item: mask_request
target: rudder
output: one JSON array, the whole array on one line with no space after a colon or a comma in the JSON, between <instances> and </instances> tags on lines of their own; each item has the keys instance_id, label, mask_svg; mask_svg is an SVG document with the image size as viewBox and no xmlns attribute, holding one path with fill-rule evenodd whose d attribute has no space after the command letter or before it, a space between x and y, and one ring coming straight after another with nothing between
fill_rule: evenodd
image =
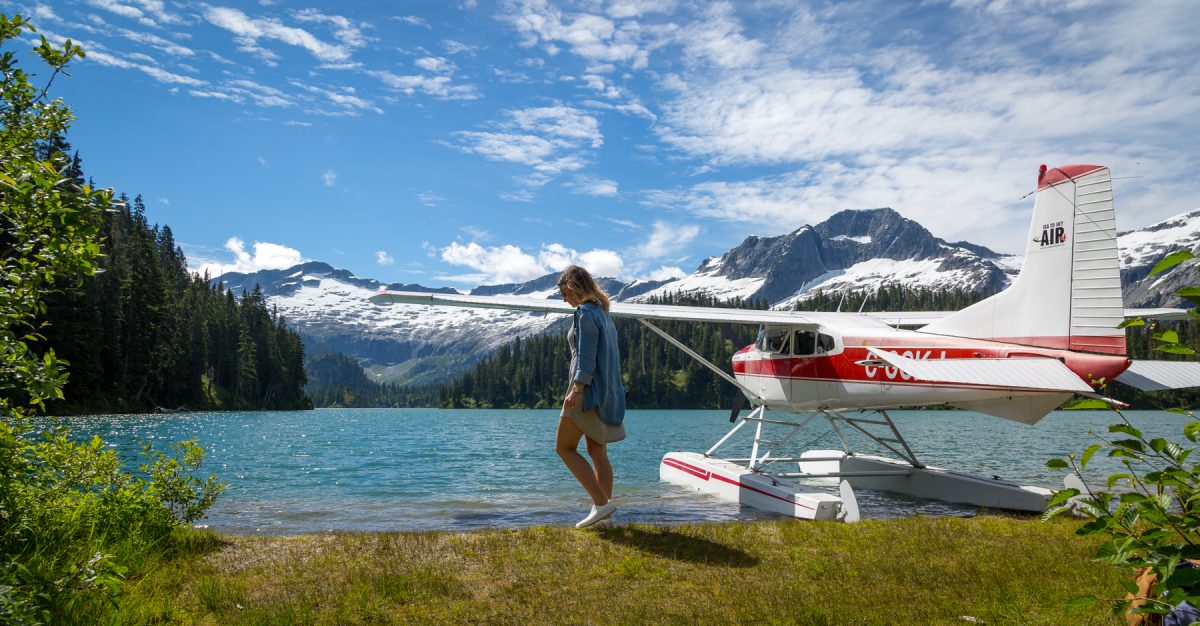
<instances>
[{"instance_id":1,"label":"rudder","mask_svg":"<svg viewBox=\"0 0 1200 626\"><path fill-rule=\"evenodd\" d=\"M1040 172L1025 261L1019 274L1009 289L921 328L924 333L993 340L1030 346L1125 355L1125 332L1117 327L1124 320L1111 176L1107 167L1092 165L1069 165Z\"/></svg>"}]
</instances>

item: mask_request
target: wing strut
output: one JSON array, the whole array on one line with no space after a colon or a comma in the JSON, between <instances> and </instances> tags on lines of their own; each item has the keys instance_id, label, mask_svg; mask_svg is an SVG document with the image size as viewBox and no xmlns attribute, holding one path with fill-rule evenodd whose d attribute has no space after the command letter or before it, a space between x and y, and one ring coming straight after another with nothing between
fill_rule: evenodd
<instances>
[{"instance_id":1,"label":"wing strut","mask_svg":"<svg viewBox=\"0 0 1200 626\"><path fill-rule=\"evenodd\" d=\"M676 339L643 318L638 318L639 322L646 326L661 337L684 352L691 357L740 389L747 397L757 401L757 404L764 404L760 396L739 382L733 377L698 354Z\"/></svg>"}]
</instances>

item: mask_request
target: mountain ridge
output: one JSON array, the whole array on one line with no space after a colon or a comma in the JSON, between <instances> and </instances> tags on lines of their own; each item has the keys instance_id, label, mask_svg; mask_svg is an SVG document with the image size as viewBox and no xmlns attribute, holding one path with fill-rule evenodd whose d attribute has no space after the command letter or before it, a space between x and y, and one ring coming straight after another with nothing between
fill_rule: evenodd
<instances>
[{"instance_id":1,"label":"mountain ridge","mask_svg":"<svg viewBox=\"0 0 1200 626\"><path fill-rule=\"evenodd\" d=\"M819 292L862 291L896 283L939 290L1000 291L1015 277L1020 260L968 242L946 242L890 208L841 212L815 226L807 225L774 237L750 236L722 255L705 258L693 273L678 280L625 282L606 276L597 280L616 300L640 301L667 294L700 295L722 299L765 300L775 309L787 309ZM257 287L308 343L347 354L361 361L377 379L414 384L437 383L457 374L511 339L542 333L563 322L563 316L491 309L482 310L410 305L376 306L366 300L380 289L437 293L461 293L453 288L382 282L358 276L320 261L309 261L286 269L224 274L212 280L235 290L253 291ZM1179 306L1173 293L1181 285L1200 283L1195 261L1162 277L1146 278L1154 262L1176 249L1200 247L1200 209L1122 235L1122 275L1127 307ZM521 283L479 286L469 291L474 295L516 295L557 300L556 273Z\"/></svg>"}]
</instances>

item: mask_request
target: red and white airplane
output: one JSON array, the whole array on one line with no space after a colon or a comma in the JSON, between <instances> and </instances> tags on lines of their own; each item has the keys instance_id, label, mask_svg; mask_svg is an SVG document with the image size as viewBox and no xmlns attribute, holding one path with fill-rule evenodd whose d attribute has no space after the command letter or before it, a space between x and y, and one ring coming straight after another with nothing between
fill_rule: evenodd
<instances>
[{"instance_id":1,"label":"red and white airplane","mask_svg":"<svg viewBox=\"0 0 1200 626\"><path fill-rule=\"evenodd\" d=\"M1148 391L1200 386L1200 362L1134 361L1126 356L1125 331L1117 327L1128 317L1186 319L1181 309L1125 310L1122 298L1111 177L1106 166L1071 165L1040 171L1026 258L1019 275L1007 290L960 311L948 313L819 313L691 307L613 302L610 315L638 320L739 388L756 408L748 416L731 418L734 427L707 452L669 452L660 463L660 478L746 505L807 519L855 521L859 516L853 489L866 488L994 508L1041 511L1052 492L1043 488L1014 485L997 479L971 476L922 465L887 413L888 409L909 406L947 405L1032 425L1076 393L1110 401L1095 392L1100 385L1113 380ZM758 341L733 355L732 377L653 325L655 320L761 324ZM568 314L574 309L563 302L516 297L494 297L381 291L372 302L513 309ZM841 450L812 450L789 454L787 445L800 430L816 419L828 422L842 443ZM749 457L718 457L717 452L746 423L756 424ZM843 433L853 429L903 460L855 453ZM839 495L802 491L797 482L812 484L837 482ZM767 440L764 429L777 433Z\"/></svg>"}]
</instances>

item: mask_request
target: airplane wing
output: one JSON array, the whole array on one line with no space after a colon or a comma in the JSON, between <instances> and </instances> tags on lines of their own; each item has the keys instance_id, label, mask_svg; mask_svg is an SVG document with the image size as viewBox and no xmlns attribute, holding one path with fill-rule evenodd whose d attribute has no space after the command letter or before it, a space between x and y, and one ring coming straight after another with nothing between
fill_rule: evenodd
<instances>
[{"instance_id":1,"label":"airplane wing","mask_svg":"<svg viewBox=\"0 0 1200 626\"><path fill-rule=\"evenodd\" d=\"M636 319L739 323L748 324L787 324L803 328L817 328L817 323L802 312L666 305L612 302L610 316ZM573 313L573 307L562 301L514 296L480 296L392 291L385 290L371 297L370 301L377 304L415 304L480 308L492 308L566 314ZM833 315L857 318L867 318L898 328L918 328L954 313L943 311L915 312L867 312L821 313L821 318ZM1126 309L1126 318L1141 317L1148 319L1171 320L1188 319L1188 312L1184 309L1161 308L1157 309Z\"/></svg>"},{"instance_id":2,"label":"airplane wing","mask_svg":"<svg viewBox=\"0 0 1200 626\"><path fill-rule=\"evenodd\" d=\"M1190 318L1189 309L1169 308L1139 309L1130 309L1126 308L1125 313L1125 319L1140 318L1151 320L1173 321L1186 320Z\"/></svg>"},{"instance_id":3,"label":"airplane wing","mask_svg":"<svg viewBox=\"0 0 1200 626\"><path fill-rule=\"evenodd\" d=\"M915 329L951 315L954 311L910 311L906 312L879 312L841 313L841 315L856 315L869 317L893 327ZM1175 321L1189 319L1188 309L1170 308L1136 309L1129 308L1124 310L1124 315L1126 319L1140 318L1148 320Z\"/></svg>"},{"instance_id":4,"label":"airplane wing","mask_svg":"<svg viewBox=\"0 0 1200 626\"><path fill-rule=\"evenodd\" d=\"M1200 362L1180 361L1168 361L1134 360L1128 369L1114 379L1119 382L1136 388L1143 391L1157 391L1195 387L1200 386Z\"/></svg>"},{"instance_id":5,"label":"airplane wing","mask_svg":"<svg viewBox=\"0 0 1200 626\"><path fill-rule=\"evenodd\" d=\"M937 359L919 360L910 358L879 348L868 347L868 352L885 363L917 379L933 382L952 383L1019 389L1088 393L1094 393L1092 387L1058 360L1050 358L962 359Z\"/></svg>"},{"instance_id":6,"label":"airplane wing","mask_svg":"<svg viewBox=\"0 0 1200 626\"><path fill-rule=\"evenodd\" d=\"M612 302L609 314L615 318L628 318L648 320L670 320L704 322L722 322L748 324L786 324L800 328L817 329L817 323L799 312L707 307L700 307ZM493 308L551 313L572 314L575 308L560 300L540 299L515 296L478 296L389 291L385 290L371 297L370 301L377 304L415 304L480 308Z\"/></svg>"}]
</instances>

